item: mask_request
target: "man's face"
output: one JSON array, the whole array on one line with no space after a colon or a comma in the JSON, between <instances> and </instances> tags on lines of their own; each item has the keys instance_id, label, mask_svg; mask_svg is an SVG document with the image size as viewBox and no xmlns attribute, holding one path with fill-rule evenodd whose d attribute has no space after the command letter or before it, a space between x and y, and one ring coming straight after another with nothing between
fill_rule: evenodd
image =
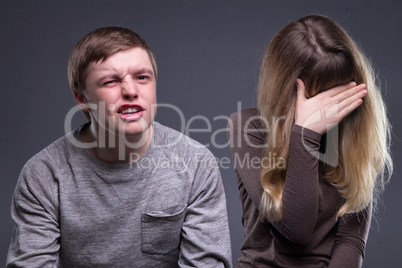
<instances>
[{"instance_id":1,"label":"man's face","mask_svg":"<svg viewBox=\"0 0 402 268\"><path fill-rule=\"evenodd\" d=\"M76 99L80 103L89 103L97 106L97 108L88 110L90 114L92 124L96 124L100 128L104 128L109 131L118 134L128 136L135 136L142 135L150 126L155 117L156 109L156 82L153 68L147 52L142 48L137 47L118 52L112 55L102 62L93 62L88 65L87 72L84 95L84 99Z\"/></svg>"}]
</instances>

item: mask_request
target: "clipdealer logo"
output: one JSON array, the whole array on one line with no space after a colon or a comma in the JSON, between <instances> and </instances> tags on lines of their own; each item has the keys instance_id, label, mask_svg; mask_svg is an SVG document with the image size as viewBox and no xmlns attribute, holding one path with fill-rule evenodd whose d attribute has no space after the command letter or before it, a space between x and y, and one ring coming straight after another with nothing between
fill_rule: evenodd
<instances>
[{"instance_id":1,"label":"clipdealer logo","mask_svg":"<svg viewBox=\"0 0 402 268\"><path fill-rule=\"evenodd\" d=\"M177 113L180 124L180 128L179 132L184 135L177 135L177 139L165 144L152 144L156 148L161 147L168 148L177 144L185 137L191 137L191 134L200 133L205 135L209 135L209 143L202 144L192 139L187 139L188 145L196 148L203 147L221 149L232 147L240 148L243 146L259 149L264 149L268 146L265 144L257 144L251 141L249 135L255 132L266 133L267 136L274 125L287 118L283 116L277 118L273 117L269 120L259 115L248 118L246 122L236 122L236 128L228 115L221 115L215 116L212 120L202 115L197 115L192 117L187 120L180 108L171 104L161 103L156 105L158 109L169 109ZM88 149L96 147L103 147L107 146L115 148L119 147L119 160L125 160L127 148L137 148L146 142L146 138L140 140L134 143L127 140L124 134L124 127L118 128L121 133L117 133L107 130L106 121L116 124L115 119L111 116L106 120L106 109L111 108L106 106L104 102L97 104L87 104L87 108L98 110L100 126L98 136L98 141L86 143L79 140L72 134L72 120L75 114L81 111L81 107L77 105L70 109L66 116L64 124L64 129L68 139L75 146ZM309 147L304 140L305 130L309 125L336 115L338 104L333 102L330 107L326 107L324 112L318 110L303 123L302 142L306 150L323 162L335 167L338 163L338 125L327 125L326 152L318 152ZM210 165L216 165L223 169L240 167L255 168L259 168L263 165L270 165L271 167L286 168L286 159L276 156L276 154L269 153L264 157L251 156L248 152L242 155L235 153L232 166L230 157L215 158ZM153 160L149 159L140 164L148 163L149 166L156 166L167 165L167 159ZM188 166L189 161L172 156L172 162L168 165L176 165L183 167ZM227 127L217 129L213 129L213 123L222 120L227 123ZM252 124L253 120L262 120L266 128L260 129L256 129ZM218 143L217 138L218 135L226 134L229 132L227 143ZM192 126L195 121L203 122L206 128L193 128ZM138 157L134 153L130 158L130 163L134 163ZM143 118L138 121L143 125L144 129L148 126ZM237 102L237 111L241 111L242 107L241 102ZM152 111L157 110L152 107ZM237 141L233 137L238 137ZM114 142L118 140L118 145ZM117 124L121 124L118 120ZM118 139L114 139L118 135Z\"/></svg>"}]
</instances>

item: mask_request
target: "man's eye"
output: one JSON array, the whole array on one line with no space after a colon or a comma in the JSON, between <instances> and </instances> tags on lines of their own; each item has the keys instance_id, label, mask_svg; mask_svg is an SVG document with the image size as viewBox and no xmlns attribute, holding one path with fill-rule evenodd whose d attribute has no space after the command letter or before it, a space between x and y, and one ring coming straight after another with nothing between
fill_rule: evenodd
<instances>
[{"instance_id":1,"label":"man's eye","mask_svg":"<svg viewBox=\"0 0 402 268\"><path fill-rule=\"evenodd\" d=\"M116 83L116 80L109 80L111 81L107 81L103 84L106 85L110 85Z\"/></svg>"},{"instance_id":2,"label":"man's eye","mask_svg":"<svg viewBox=\"0 0 402 268\"><path fill-rule=\"evenodd\" d=\"M139 81L140 80L144 80L148 78L147 76L138 76Z\"/></svg>"}]
</instances>

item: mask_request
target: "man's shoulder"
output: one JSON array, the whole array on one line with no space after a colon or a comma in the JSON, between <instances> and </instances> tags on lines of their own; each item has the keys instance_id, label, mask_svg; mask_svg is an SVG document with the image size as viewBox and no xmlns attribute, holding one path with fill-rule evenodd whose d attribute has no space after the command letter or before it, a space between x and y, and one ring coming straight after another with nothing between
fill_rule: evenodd
<instances>
[{"instance_id":1,"label":"man's shoulder","mask_svg":"<svg viewBox=\"0 0 402 268\"><path fill-rule=\"evenodd\" d=\"M60 168L60 166L67 163L70 156L72 150L72 146L73 146L69 140L68 136L74 134L69 133L54 141L31 157L24 166L22 171L25 172L33 169L37 170L45 168L50 169L54 168L55 169Z\"/></svg>"},{"instance_id":2,"label":"man's shoulder","mask_svg":"<svg viewBox=\"0 0 402 268\"><path fill-rule=\"evenodd\" d=\"M65 149L63 149L66 138L63 136L41 150L31 157L24 165L20 172L17 187L18 191L33 191L41 196L46 195L47 189L51 189L55 186L55 178L58 176L55 174L61 170L61 166L65 157ZM54 192L53 189L49 192Z\"/></svg>"}]
</instances>

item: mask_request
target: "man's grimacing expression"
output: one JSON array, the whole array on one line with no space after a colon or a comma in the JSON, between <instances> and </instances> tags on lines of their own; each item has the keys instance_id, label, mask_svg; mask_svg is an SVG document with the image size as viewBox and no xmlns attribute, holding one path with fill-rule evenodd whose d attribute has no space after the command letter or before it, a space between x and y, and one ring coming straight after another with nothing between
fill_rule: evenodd
<instances>
[{"instance_id":1,"label":"man's grimacing expression","mask_svg":"<svg viewBox=\"0 0 402 268\"><path fill-rule=\"evenodd\" d=\"M119 134L125 134L126 136L142 134L151 125L156 113L156 81L154 71L148 53L143 48L135 47L126 50L120 51L110 56L104 61L93 62L89 64L86 71L87 75L83 98L77 98L77 102L83 104L89 103L97 105L97 109L83 108L90 113L91 122L112 132Z\"/></svg>"}]
</instances>

